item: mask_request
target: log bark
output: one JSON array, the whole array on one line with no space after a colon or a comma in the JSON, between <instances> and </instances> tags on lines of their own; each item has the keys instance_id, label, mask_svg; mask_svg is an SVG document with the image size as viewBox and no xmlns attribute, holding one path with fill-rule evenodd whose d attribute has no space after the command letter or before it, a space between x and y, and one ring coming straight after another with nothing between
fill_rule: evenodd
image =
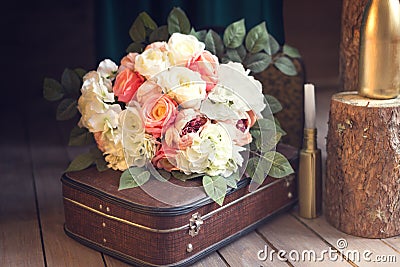
<instances>
[{"instance_id":1,"label":"log bark","mask_svg":"<svg viewBox=\"0 0 400 267\"><path fill-rule=\"evenodd\" d=\"M343 0L342 8L341 31L340 53L339 64L340 84L345 91L350 91L357 90L358 80L359 51L360 37L360 31L363 13L368 0Z\"/></svg>"},{"instance_id":2,"label":"log bark","mask_svg":"<svg viewBox=\"0 0 400 267\"><path fill-rule=\"evenodd\" d=\"M383 238L400 234L400 134L400 99L382 100L374 100L362 97L353 92L344 92L333 95L331 103L327 141L327 173L325 182L324 211L328 222L345 233L370 238Z\"/></svg>"}]
</instances>

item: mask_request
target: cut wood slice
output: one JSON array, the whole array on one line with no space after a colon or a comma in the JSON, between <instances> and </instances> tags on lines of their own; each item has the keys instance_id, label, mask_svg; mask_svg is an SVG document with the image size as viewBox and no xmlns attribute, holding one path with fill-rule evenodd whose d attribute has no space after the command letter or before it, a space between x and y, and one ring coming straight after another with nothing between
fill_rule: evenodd
<instances>
[{"instance_id":1,"label":"cut wood slice","mask_svg":"<svg viewBox=\"0 0 400 267\"><path fill-rule=\"evenodd\" d=\"M399 207L400 189L400 98L388 100L375 100L362 97L355 92L345 92L332 95L327 142L327 174L325 184L325 193L324 197L326 218L331 224L346 233L358 236L373 238L389 237L400 234L400 211Z\"/></svg>"}]
</instances>

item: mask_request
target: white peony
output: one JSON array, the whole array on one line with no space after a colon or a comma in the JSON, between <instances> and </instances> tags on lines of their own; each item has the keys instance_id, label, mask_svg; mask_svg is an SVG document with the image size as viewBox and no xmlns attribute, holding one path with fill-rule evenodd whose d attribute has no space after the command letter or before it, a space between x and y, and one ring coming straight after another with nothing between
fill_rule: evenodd
<instances>
[{"instance_id":1,"label":"white peony","mask_svg":"<svg viewBox=\"0 0 400 267\"><path fill-rule=\"evenodd\" d=\"M239 63L229 62L230 63L220 65L218 75L219 83L218 87L214 89L215 93L211 92L209 98L218 102L222 101L226 98L234 99L232 107L235 110L247 111L251 109L256 113L258 117L262 117L261 112L266 106L262 92L262 84L253 77L248 75L250 71L244 69L243 65Z\"/></svg>"},{"instance_id":2,"label":"white peony","mask_svg":"<svg viewBox=\"0 0 400 267\"><path fill-rule=\"evenodd\" d=\"M99 72L93 71L91 71L86 74L83 78L83 84L81 90L82 96L85 96L85 94L90 93L88 94L94 93L101 101L108 102L110 103L115 101L114 98L114 94L112 91L112 84L110 80L102 77Z\"/></svg>"},{"instance_id":3,"label":"white peony","mask_svg":"<svg viewBox=\"0 0 400 267\"><path fill-rule=\"evenodd\" d=\"M154 157L156 150L156 141L152 135L146 134L137 135L133 135L128 132L123 132L122 143L127 164L129 167L133 166L142 167L149 161Z\"/></svg>"},{"instance_id":4,"label":"white peony","mask_svg":"<svg viewBox=\"0 0 400 267\"><path fill-rule=\"evenodd\" d=\"M136 56L135 61L135 70L148 79L150 79L154 76L167 69L172 65L170 58L170 54L168 50L164 51L159 48L148 48L142 53Z\"/></svg>"},{"instance_id":5,"label":"white peony","mask_svg":"<svg viewBox=\"0 0 400 267\"><path fill-rule=\"evenodd\" d=\"M107 109L102 113L98 113L88 114L82 115L82 118L85 117L85 127L89 129L90 132L97 132L102 131L106 132L109 130L113 131L112 130L118 127L118 123L119 113L122 111L120 105L116 104L112 104L114 105L109 105Z\"/></svg>"},{"instance_id":6,"label":"white peony","mask_svg":"<svg viewBox=\"0 0 400 267\"><path fill-rule=\"evenodd\" d=\"M118 69L118 67L114 62L109 59L104 59L106 60L101 61L97 69L97 71L101 77L112 80L114 79Z\"/></svg>"},{"instance_id":7,"label":"white peony","mask_svg":"<svg viewBox=\"0 0 400 267\"><path fill-rule=\"evenodd\" d=\"M233 159L234 155L233 156L234 150L232 141L226 130L220 124L209 124L198 134L193 138L192 145L183 150L178 151L176 159L177 163L177 167L187 174L193 173L205 173L212 176L221 175L227 177L237 170L237 165ZM237 161L241 161L238 158Z\"/></svg>"},{"instance_id":8,"label":"white peony","mask_svg":"<svg viewBox=\"0 0 400 267\"><path fill-rule=\"evenodd\" d=\"M202 100L206 97L206 83L201 78L200 74L189 69L184 67L173 67L162 73L153 78L166 94L168 94L172 98L179 104L184 108L193 108L198 109Z\"/></svg>"},{"instance_id":9,"label":"white peony","mask_svg":"<svg viewBox=\"0 0 400 267\"><path fill-rule=\"evenodd\" d=\"M178 33L173 33L168 42L168 47L172 54L173 62L176 65L180 65L185 64L196 54L202 52L205 48L205 44L199 41L195 36Z\"/></svg>"}]
</instances>

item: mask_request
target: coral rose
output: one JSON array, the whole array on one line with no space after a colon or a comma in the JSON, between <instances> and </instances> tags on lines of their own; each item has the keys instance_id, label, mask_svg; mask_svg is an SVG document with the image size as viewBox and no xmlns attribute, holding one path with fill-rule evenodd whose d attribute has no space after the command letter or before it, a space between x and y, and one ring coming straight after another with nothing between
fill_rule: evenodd
<instances>
[{"instance_id":1,"label":"coral rose","mask_svg":"<svg viewBox=\"0 0 400 267\"><path fill-rule=\"evenodd\" d=\"M155 138L159 138L162 134L164 126L165 128L171 123L173 123L177 113L177 103L173 100L167 95L155 95L147 99L147 101L143 103L143 110L145 126L145 132L152 134Z\"/></svg>"},{"instance_id":2,"label":"coral rose","mask_svg":"<svg viewBox=\"0 0 400 267\"><path fill-rule=\"evenodd\" d=\"M205 50L193 57L188 61L187 66L190 69L196 72L200 73L202 79L207 83L206 90L208 92L212 90L218 82L218 69L219 63L217 57L206 50Z\"/></svg>"},{"instance_id":3,"label":"coral rose","mask_svg":"<svg viewBox=\"0 0 400 267\"><path fill-rule=\"evenodd\" d=\"M127 68L123 70L117 75L115 83L113 89L114 94L118 97L118 101L124 102L127 103L132 99L136 92L139 87L144 83L145 79L138 73L131 70Z\"/></svg>"},{"instance_id":4,"label":"coral rose","mask_svg":"<svg viewBox=\"0 0 400 267\"><path fill-rule=\"evenodd\" d=\"M122 58L120 67L120 71L121 71L126 68L130 69L130 70L134 71L135 67L135 60L138 53L129 53L124 57Z\"/></svg>"},{"instance_id":5,"label":"coral rose","mask_svg":"<svg viewBox=\"0 0 400 267\"><path fill-rule=\"evenodd\" d=\"M152 164L157 168L160 169L164 169L169 172L173 170L179 170L176 166L175 158L176 154L176 151L164 145L163 145L161 146L160 146L152 160Z\"/></svg>"}]
</instances>

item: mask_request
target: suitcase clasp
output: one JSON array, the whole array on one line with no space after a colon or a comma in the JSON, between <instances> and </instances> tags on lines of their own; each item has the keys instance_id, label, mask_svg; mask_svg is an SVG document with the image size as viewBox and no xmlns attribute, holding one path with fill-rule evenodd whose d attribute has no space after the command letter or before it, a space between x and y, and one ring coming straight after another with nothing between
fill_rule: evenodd
<instances>
[{"instance_id":1,"label":"suitcase clasp","mask_svg":"<svg viewBox=\"0 0 400 267\"><path fill-rule=\"evenodd\" d=\"M198 234L202 224L204 223L202 219L200 214L197 212L193 214L189 221L189 235L193 237L197 235Z\"/></svg>"}]
</instances>

